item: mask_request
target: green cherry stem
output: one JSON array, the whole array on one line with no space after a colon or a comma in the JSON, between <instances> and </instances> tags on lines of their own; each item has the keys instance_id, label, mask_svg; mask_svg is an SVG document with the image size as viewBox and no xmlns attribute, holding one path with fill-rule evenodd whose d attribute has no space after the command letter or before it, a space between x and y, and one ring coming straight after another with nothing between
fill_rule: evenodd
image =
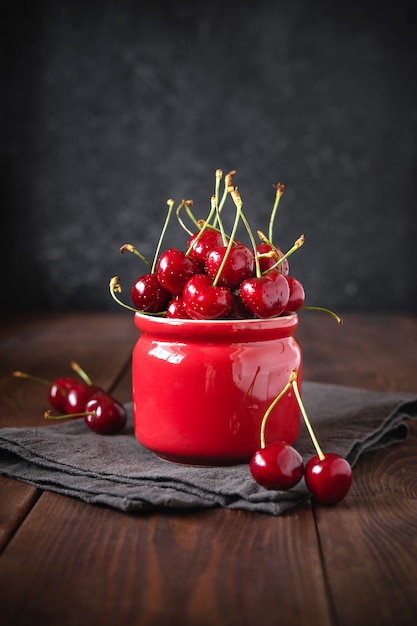
<instances>
[{"instance_id":1,"label":"green cherry stem","mask_svg":"<svg viewBox=\"0 0 417 626\"><path fill-rule=\"evenodd\" d=\"M92 411L90 411L70 414L58 415L53 415L52 416L51 411L47 411L43 414L45 419L57 420L61 420L65 419L83 417L89 415L93 415L96 413Z\"/></svg>"},{"instance_id":2,"label":"green cherry stem","mask_svg":"<svg viewBox=\"0 0 417 626\"><path fill-rule=\"evenodd\" d=\"M25 378L23 379L31 380L35 382L40 383L44 385L50 386L55 383L51 381L32 375L21 371L14 371L13 374L14 377ZM63 391L65 391L63 387L57 386L57 387Z\"/></svg>"},{"instance_id":3,"label":"green cherry stem","mask_svg":"<svg viewBox=\"0 0 417 626\"><path fill-rule=\"evenodd\" d=\"M282 256L280 257L276 263L265 271L264 274L268 273L268 272L273 270L279 266L279 265L299 248L304 244L304 235L301 235L294 243L292 247ZM259 235L260 231L258 231ZM262 238L261 236L260 234L260 238Z\"/></svg>"},{"instance_id":4,"label":"green cherry stem","mask_svg":"<svg viewBox=\"0 0 417 626\"><path fill-rule=\"evenodd\" d=\"M225 176L224 183L224 191L221 199L219 205L218 203L217 211L215 219L213 223L213 227L215 227L227 198L228 194L233 187L232 182L233 177L236 173L236 171L232 170Z\"/></svg>"},{"instance_id":5,"label":"green cherry stem","mask_svg":"<svg viewBox=\"0 0 417 626\"><path fill-rule=\"evenodd\" d=\"M134 245L128 243L124 244L120 247L120 253L122 253L122 255L125 251L129 251L137 256L144 262L148 265L151 266L151 264L149 260L141 253L137 249Z\"/></svg>"},{"instance_id":6,"label":"green cherry stem","mask_svg":"<svg viewBox=\"0 0 417 626\"><path fill-rule=\"evenodd\" d=\"M264 415L261 423L260 434L260 445L262 449L266 447L265 438L265 429L268 418L273 409L285 394L287 392L296 376L296 370L292 370L289 381L287 383L280 393L279 393L269 406Z\"/></svg>"},{"instance_id":7,"label":"green cherry stem","mask_svg":"<svg viewBox=\"0 0 417 626\"><path fill-rule=\"evenodd\" d=\"M157 247L155 252L151 269L151 273L154 274L156 270L156 266L159 254L163 239L165 235L167 228L172 212L174 204L174 200L170 199L167 201L168 209L165 221L158 241ZM185 203L183 200L181 204Z\"/></svg>"},{"instance_id":8,"label":"green cherry stem","mask_svg":"<svg viewBox=\"0 0 417 626\"><path fill-rule=\"evenodd\" d=\"M331 310L323 307L313 306L303 306L299 309L302 310L318 311L327 313L330 315L336 320L339 325L343 325L343 318Z\"/></svg>"},{"instance_id":9,"label":"green cherry stem","mask_svg":"<svg viewBox=\"0 0 417 626\"><path fill-rule=\"evenodd\" d=\"M271 242L273 239L273 228L276 215L279 203L282 196L284 192L284 185L279 183L273 186L277 189L276 190L275 200L271 214L269 224L268 238Z\"/></svg>"},{"instance_id":10,"label":"green cherry stem","mask_svg":"<svg viewBox=\"0 0 417 626\"><path fill-rule=\"evenodd\" d=\"M70 366L71 364L71 367L80 377L88 386L92 386L92 381L85 371L84 371L78 363L74 361L71 361Z\"/></svg>"},{"instance_id":11,"label":"green cherry stem","mask_svg":"<svg viewBox=\"0 0 417 626\"><path fill-rule=\"evenodd\" d=\"M310 435L317 453L320 460L324 460L325 456L322 451L314 432L302 401L297 382L296 376L292 381L293 390L305 423Z\"/></svg>"},{"instance_id":12,"label":"green cherry stem","mask_svg":"<svg viewBox=\"0 0 417 626\"><path fill-rule=\"evenodd\" d=\"M185 256L188 256L193 248L197 243L207 228L211 228L210 223L211 218L212 218L216 211L216 205L214 196L212 196L211 204L211 208L206 220L202 220L197 222L196 224L199 229L199 232L195 239L186 251ZM191 235L192 237L192 232Z\"/></svg>"},{"instance_id":13,"label":"green cherry stem","mask_svg":"<svg viewBox=\"0 0 417 626\"><path fill-rule=\"evenodd\" d=\"M192 237L193 232L187 227L180 216L180 212L182 208L185 208L188 216L195 226L199 227L198 222L192 212L190 208L193 204L193 200L183 200L177 208L176 211L176 216L178 221L184 230Z\"/></svg>"},{"instance_id":14,"label":"green cherry stem","mask_svg":"<svg viewBox=\"0 0 417 626\"><path fill-rule=\"evenodd\" d=\"M214 280L212 284L216 286L219 280L224 267L227 261L231 249L234 244L234 238L238 227L239 221L241 218L241 209L243 205L240 195L237 188L232 187L228 187L236 207L236 211L234 223L232 229L226 251L223 258Z\"/></svg>"}]
</instances>

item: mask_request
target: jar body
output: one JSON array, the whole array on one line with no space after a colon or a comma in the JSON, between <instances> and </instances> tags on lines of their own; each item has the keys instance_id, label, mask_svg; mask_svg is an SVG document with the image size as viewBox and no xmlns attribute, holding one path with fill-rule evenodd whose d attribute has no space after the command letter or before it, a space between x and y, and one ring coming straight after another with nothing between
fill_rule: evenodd
<instances>
[{"instance_id":1,"label":"jar body","mask_svg":"<svg viewBox=\"0 0 417 626\"><path fill-rule=\"evenodd\" d=\"M295 314L266 320L217 320L213 321L177 320L135 314L135 323L141 333L132 354L132 374L135 434L140 443L160 456L173 461L195 464L220 465L247 462L260 446L260 430L262 419L269 405L287 384L291 371L296 367L300 388L302 383L302 359L301 350L293 335L299 320ZM291 387L272 411L267 421L265 433L266 443L279 440L292 444L298 437L300 425L300 411Z\"/></svg>"}]
</instances>

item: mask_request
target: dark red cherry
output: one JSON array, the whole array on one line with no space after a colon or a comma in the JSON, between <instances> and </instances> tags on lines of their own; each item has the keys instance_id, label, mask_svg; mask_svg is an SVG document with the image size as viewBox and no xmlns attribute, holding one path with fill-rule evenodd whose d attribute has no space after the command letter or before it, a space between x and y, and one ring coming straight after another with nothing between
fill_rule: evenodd
<instances>
[{"instance_id":1,"label":"dark red cherry","mask_svg":"<svg viewBox=\"0 0 417 626\"><path fill-rule=\"evenodd\" d=\"M301 283L295 278L290 276L285 276L288 283L290 292L288 302L285 308L285 313L290 313L294 312L300 308L304 303L305 298L305 294L304 289Z\"/></svg>"},{"instance_id":2,"label":"dark red cherry","mask_svg":"<svg viewBox=\"0 0 417 626\"><path fill-rule=\"evenodd\" d=\"M160 255L156 268L156 274L159 282L163 287L167 291L171 294L177 295L182 294L183 289L185 284L190 277L202 271L202 264L196 259L186 255L185 252L175 248L170 248Z\"/></svg>"},{"instance_id":3,"label":"dark red cherry","mask_svg":"<svg viewBox=\"0 0 417 626\"><path fill-rule=\"evenodd\" d=\"M247 319L254 319L254 315L243 303L239 296L235 294L233 301L232 309L229 314L229 319L238 319L242 320Z\"/></svg>"},{"instance_id":4,"label":"dark red cherry","mask_svg":"<svg viewBox=\"0 0 417 626\"><path fill-rule=\"evenodd\" d=\"M219 285L228 287L232 289L238 287L243 280L253 275L255 263L253 252L246 246L242 244L238 244L231 248L217 283ZM227 246L220 247L212 248L207 254L205 262L205 269L207 273L214 281L223 261L227 250Z\"/></svg>"},{"instance_id":5,"label":"dark red cherry","mask_svg":"<svg viewBox=\"0 0 417 626\"><path fill-rule=\"evenodd\" d=\"M89 385L85 383L75 381L75 384L69 389L64 401L64 413L69 414L78 413L84 411L88 401L92 396L105 392L102 388L96 385Z\"/></svg>"},{"instance_id":6,"label":"dark red cherry","mask_svg":"<svg viewBox=\"0 0 417 626\"><path fill-rule=\"evenodd\" d=\"M171 296L160 284L155 273L151 273L140 276L134 283L131 289L131 298L134 305L138 310L150 313L156 313L165 311Z\"/></svg>"},{"instance_id":7,"label":"dark red cherry","mask_svg":"<svg viewBox=\"0 0 417 626\"><path fill-rule=\"evenodd\" d=\"M252 475L256 482L267 489L286 490L291 488L297 484L301 479L303 475L304 467L302 458L298 451L290 445L284 442L274 442L258 450L252 457L250 461L250 470Z\"/></svg>"},{"instance_id":8,"label":"dark red cherry","mask_svg":"<svg viewBox=\"0 0 417 626\"><path fill-rule=\"evenodd\" d=\"M220 232L211 228L206 228L200 236L200 231L196 232L188 239L187 246L187 251L191 246L191 249L188 256L196 259L204 264L207 253L214 247L218 247L223 245L223 240Z\"/></svg>"},{"instance_id":9,"label":"dark red cherry","mask_svg":"<svg viewBox=\"0 0 417 626\"><path fill-rule=\"evenodd\" d=\"M79 380L77 379L66 377L62 377L53 381L50 387L48 396L50 405L55 409L64 412L66 411L65 404L68 393L71 389L81 384Z\"/></svg>"},{"instance_id":10,"label":"dark red cherry","mask_svg":"<svg viewBox=\"0 0 417 626\"><path fill-rule=\"evenodd\" d=\"M288 302L290 292L288 283L285 277L280 273L272 269L270 272L261 277L254 277L244 280L241 284L239 290L239 295L244 305L258 318L266 318L278 316L285 310Z\"/></svg>"},{"instance_id":11,"label":"dark red cherry","mask_svg":"<svg viewBox=\"0 0 417 626\"><path fill-rule=\"evenodd\" d=\"M112 435L121 431L124 427L127 421L127 413L125 407L117 400L108 394L101 393L92 396L87 403L85 409L88 413L84 418L87 425L95 432L102 435Z\"/></svg>"},{"instance_id":12,"label":"dark red cherry","mask_svg":"<svg viewBox=\"0 0 417 626\"><path fill-rule=\"evenodd\" d=\"M349 491L352 481L352 470L350 464L342 457L333 453L326 453L322 461L317 454L308 460L305 467L305 481L309 490L317 501L325 505L334 505L343 499Z\"/></svg>"},{"instance_id":13,"label":"dark red cherry","mask_svg":"<svg viewBox=\"0 0 417 626\"><path fill-rule=\"evenodd\" d=\"M185 310L182 296L178 295L173 296L167 308L167 312L166 317L173 319L189 319L189 317Z\"/></svg>"},{"instance_id":14,"label":"dark red cherry","mask_svg":"<svg viewBox=\"0 0 417 626\"><path fill-rule=\"evenodd\" d=\"M183 297L184 307L188 315L193 319L213 319L226 318L229 314L232 308L233 302L233 294L227 287L213 286L211 278L205 274L197 274L190 278L187 282L184 288Z\"/></svg>"},{"instance_id":15,"label":"dark red cherry","mask_svg":"<svg viewBox=\"0 0 417 626\"><path fill-rule=\"evenodd\" d=\"M261 256L259 257L260 269L262 273L266 272L268 270L277 263L277 262L284 254L280 249L276 247L273 249L267 242L261 242L256 245L257 254L259 255L271 253L273 250L273 255L269 257ZM288 275L289 271L289 266L288 259L284 259L284 261L276 267L277 271L286 276Z\"/></svg>"}]
</instances>

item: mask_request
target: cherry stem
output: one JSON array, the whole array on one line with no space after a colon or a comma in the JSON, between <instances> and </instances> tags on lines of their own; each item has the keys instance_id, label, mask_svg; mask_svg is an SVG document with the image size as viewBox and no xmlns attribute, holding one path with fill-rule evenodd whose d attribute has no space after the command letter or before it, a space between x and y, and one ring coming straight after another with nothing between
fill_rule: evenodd
<instances>
[{"instance_id":1,"label":"cherry stem","mask_svg":"<svg viewBox=\"0 0 417 626\"><path fill-rule=\"evenodd\" d=\"M301 398L296 377L292 381L293 390L297 400L299 407L313 443L317 453L320 460L324 460L325 457L319 444L312 427Z\"/></svg>"},{"instance_id":2,"label":"cherry stem","mask_svg":"<svg viewBox=\"0 0 417 626\"><path fill-rule=\"evenodd\" d=\"M139 313L147 315L162 316L166 314L166 311L156 312L151 313L147 311L143 311L135 308L123 302L117 297L116 292L121 294L122 289L119 283L120 279L117 275L111 278L109 285L110 293L113 299L121 306L135 313Z\"/></svg>"},{"instance_id":3,"label":"cherry stem","mask_svg":"<svg viewBox=\"0 0 417 626\"><path fill-rule=\"evenodd\" d=\"M151 266L151 264L149 260L141 253L137 249L134 245L128 243L124 244L120 247L120 253L122 253L122 255L125 251L129 251L137 256L144 262L148 265Z\"/></svg>"},{"instance_id":4,"label":"cherry stem","mask_svg":"<svg viewBox=\"0 0 417 626\"><path fill-rule=\"evenodd\" d=\"M317 311L324 312L329 314L336 320L339 325L343 325L343 318L331 310L326 308L315 306L303 306L299 308L301 309L299 310L304 310Z\"/></svg>"},{"instance_id":5,"label":"cherry stem","mask_svg":"<svg viewBox=\"0 0 417 626\"><path fill-rule=\"evenodd\" d=\"M264 274L265 274L273 270L279 266L279 265L299 248L304 244L304 235L301 235L294 243L292 247L282 256L278 259L278 261L264 272ZM258 231L259 235L260 231Z\"/></svg>"},{"instance_id":6,"label":"cherry stem","mask_svg":"<svg viewBox=\"0 0 417 626\"><path fill-rule=\"evenodd\" d=\"M296 374L296 369L291 372L290 378L286 385L278 395L272 402L269 406L263 417L261 424L260 433L260 444L262 449L265 448L266 443L265 442L265 429L268 418L273 409L276 405L286 393L290 387Z\"/></svg>"},{"instance_id":7,"label":"cherry stem","mask_svg":"<svg viewBox=\"0 0 417 626\"><path fill-rule=\"evenodd\" d=\"M232 169L225 177L224 186L224 190L223 195L219 203L215 219L212 225L215 227L217 222L220 218L220 215L226 200L231 187L232 187L232 181L233 177L236 173L236 171Z\"/></svg>"},{"instance_id":8,"label":"cherry stem","mask_svg":"<svg viewBox=\"0 0 417 626\"><path fill-rule=\"evenodd\" d=\"M201 222L196 222L197 227L199 228L199 232L195 239L186 251L185 256L188 256L193 248L197 243L207 228L210 227L210 221L216 210L216 206L212 200L211 208L206 220ZM190 233L192 237L193 233Z\"/></svg>"},{"instance_id":9,"label":"cherry stem","mask_svg":"<svg viewBox=\"0 0 417 626\"><path fill-rule=\"evenodd\" d=\"M18 377L22 378L43 384L44 385L50 386L55 383L53 383L53 382L24 372L18 371L14 371L13 374L14 377ZM64 389L63 388L58 386L58 388L64 391Z\"/></svg>"},{"instance_id":10,"label":"cherry stem","mask_svg":"<svg viewBox=\"0 0 417 626\"><path fill-rule=\"evenodd\" d=\"M271 214L269 224L268 238L271 242L273 239L273 228L276 215L279 203L282 196L284 192L284 185L279 183L273 186L277 189L276 190L275 200Z\"/></svg>"},{"instance_id":11,"label":"cherry stem","mask_svg":"<svg viewBox=\"0 0 417 626\"><path fill-rule=\"evenodd\" d=\"M253 249L255 262L255 267L256 277L258 278L262 277L259 259L259 255L257 254L256 243L251 229L247 219L242 211L240 211L241 218L246 228Z\"/></svg>"},{"instance_id":12,"label":"cherry stem","mask_svg":"<svg viewBox=\"0 0 417 626\"><path fill-rule=\"evenodd\" d=\"M221 169L217 169L215 173L215 194L216 204L218 207L219 203L219 195L220 183L223 176L223 172Z\"/></svg>"},{"instance_id":13,"label":"cherry stem","mask_svg":"<svg viewBox=\"0 0 417 626\"><path fill-rule=\"evenodd\" d=\"M80 377L88 386L92 386L92 381L85 371L84 371L78 363L74 361L72 361L70 365L71 365L71 367Z\"/></svg>"},{"instance_id":14,"label":"cherry stem","mask_svg":"<svg viewBox=\"0 0 417 626\"><path fill-rule=\"evenodd\" d=\"M192 212L189 206L192 206L193 202L192 200L183 200L177 208L176 211L176 216L178 221L184 230L192 237L193 231L188 229L180 216L180 210L185 207L188 216L193 223L198 227L198 222Z\"/></svg>"},{"instance_id":15,"label":"cherry stem","mask_svg":"<svg viewBox=\"0 0 417 626\"><path fill-rule=\"evenodd\" d=\"M61 420L71 418L84 417L88 415L92 415L90 416L96 415L94 411L69 414L61 415L53 415L52 416L51 411L47 411L43 414L45 419L57 420Z\"/></svg>"},{"instance_id":16,"label":"cherry stem","mask_svg":"<svg viewBox=\"0 0 417 626\"><path fill-rule=\"evenodd\" d=\"M221 276L221 274L226 263L231 249L234 244L234 238L238 227L239 221L241 218L241 208L243 205L240 195L237 189L230 185L229 189L236 207L236 213L234 222L230 236L230 239L225 253L221 263L214 280L212 284L216 286Z\"/></svg>"},{"instance_id":17,"label":"cherry stem","mask_svg":"<svg viewBox=\"0 0 417 626\"><path fill-rule=\"evenodd\" d=\"M174 204L174 200L170 199L167 201L168 209L166 217L159 239L152 264L151 273L154 274L155 272L160 249L162 244L172 212ZM182 204L186 201L182 201L181 205Z\"/></svg>"}]
</instances>

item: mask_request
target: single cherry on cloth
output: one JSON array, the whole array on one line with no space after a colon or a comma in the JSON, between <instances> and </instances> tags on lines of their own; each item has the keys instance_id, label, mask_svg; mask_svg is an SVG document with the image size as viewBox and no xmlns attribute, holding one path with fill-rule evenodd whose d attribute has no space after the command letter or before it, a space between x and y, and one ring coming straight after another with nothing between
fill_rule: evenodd
<instances>
[{"instance_id":1,"label":"single cherry on cloth","mask_svg":"<svg viewBox=\"0 0 417 626\"><path fill-rule=\"evenodd\" d=\"M256 317L261 318L275 317L282 313L286 308L288 301L290 292L288 283L285 277L280 273L274 270L272 270L263 276L248 278L241 283L239 290L239 296L244 304Z\"/></svg>"},{"instance_id":2,"label":"single cherry on cloth","mask_svg":"<svg viewBox=\"0 0 417 626\"><path fill-rule=\"evenodd\" d=\"M226 286L232 289L238 287L243 280L253 275L255 264L253 252L249 248L243 244L240 244L232 246L217 281L217 285ZM208 253L205 260L205 269L208 274L214 281L221 267L228 248L226 245L220 247L212 248Z\"/></svg>"},{"instance_id":3,"label":"single cherry on cloth","mask_svg":"<svg viewBox=\"0 0 417 626\"><path fill-rule=\"evenodd\" d=\"M305 478L306 484L315 499L320 503L326 505L334 505L341 501L346 495L351 487L352 479L352 470L350 465L346 459L334 453L325 453L322 459L317 454L307 461L305 468Z\"/></svg>"},{"instance_id":4,"label":"single cherry on cloth","mask_svg":"<svg viewBox=\"0 0 417 626\"><path fill-rule=\"evenodd\" d=\"M251 473L256 482L267 489L278 490L286 490L295 486L301 479L303 475L304 469L303 459L297 450L290 445L284 442L273 442L258 450L251 459L249 465Z\"/></svg>"},{"instance_id":5,"label":"single cherry on cloth","mask_svg":"<svg viewBox=\"0 0 417 626\"><path fill-rule=\"evenodd\" d=\"M161 286L155 273L149 273L141 276L133 283L131 290L131 298L135 307L140 311L151 313L158 313L165 310L172 295Z\"/></svg>"},{"instance_id":6,"label":"single cherry on cloth","mask_svg":"<svg viewBox=\"0 0 417 626\"><path fill-rule=\"evenodd\" d=\"M196 274L188 280L184 288L183 295L184 309L191 319L210 320L216 319L228 316L233 306L233 294L229 288L220 286L213 286L211 278L205 274Z\"/></svg>"},{"instance_id":7,"label":"single cherry on cloth","mask_svg":"<svg viewBox=\"0 0 417 626\"><path fill-rule=\"evenodd\" d=\"M184 251L174 248L170 248L162 253L158 259L156 267L156 274L159 282L165 290L171 294L178 295L182 293L185 284L190 277L201 272L203 268L199 260L187 255Z\"/></svg>"},{"instance_id":8,"label":"single cherry on cloth","mask_svg":"<svg viewBox=\"0 0 417 626\"><path fill-rule=\"evenodd\" d=\"M111 435L116 434L122 430L126 424L127 420L127 413L125 407L117 400L109 394L100 393L92 396L87 403L85 407L86 414L84 417L85 422L91 430L101 435Z\"/></svg>"},{"instance_id":9,"label":"single cherry on cloth","mask_svg":"<svg viewBox=\"0 0 417 626\"><path fill-rule=\"evenodd\" d=\"M207 228L202 232L198 231L189 238L187 242L187 251L189 250L188 256L197 259L200 263L204 264L207 253L213 248L223 246L223 239L220 232L212 228Z\"/></svg>"}]
</instances>

